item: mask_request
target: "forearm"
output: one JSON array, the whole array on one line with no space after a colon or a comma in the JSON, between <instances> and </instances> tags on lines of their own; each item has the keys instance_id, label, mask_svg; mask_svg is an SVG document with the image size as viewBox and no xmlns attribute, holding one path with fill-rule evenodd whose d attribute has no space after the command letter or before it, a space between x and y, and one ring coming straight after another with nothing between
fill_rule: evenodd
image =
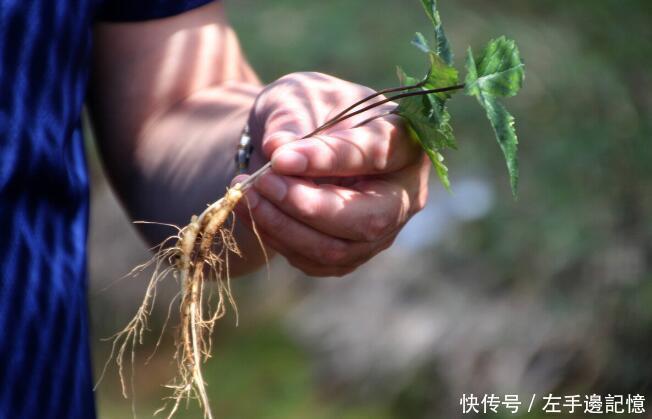
<instances>
[{"instance_id":1,"label":"forearm","mask_svg":"<svg viewBox=\"0 0 652 419\"><path fill-rule=\"evenodd\" d=\"M109 168L108 172L120 174L113 179L115 186L133 219L169 223L182 226L188 223L191 215L200 213L207 205L222 196L235 174L234 155L255 94L259 88L255 86L234 83L203 90L188 98L155 120L142 135L136 150L129 156L114 156L105 158L107 164L119 164L123 168ZM233 259L233 269L235 274L254 269L262 263L258 243L247 229L238 228L238 240L246 257L245 261ZM142 225L141 230L150 243L157 243L172 233L168 228L151 225ZM129 161L132 167L128 168Z\"/></svg>"},{"instance_id":2,"label":"forearm","mask_svg":"<svg viewBox=\"0 0 652 419\"><path fill-rule=\"evenodd\" d=\"M228 85L206 89L196 93L157 118L139 135L134 148L114 147L105 140L100 141L101 154L112 183L134 219L172 223L178 225L186 225L191 215L201 211L208 204L222 195L235 172L234 157L240 133L245 124L255 87L244 85ZM103 136L102 130L98 130L98 136Z\"/></svg>"},{"instance_id":3,"label":"forearm","mask_svg":"<svg viewBox=\"0 0 652 419\"><path fill-rule=\"evenodd\" d=\"M123 36L127 42L118 42L119 53L96 56L92 83L91 110L105 167L117 193L133 219L172 224L182 226L188 223L191 215L199 213L210 203L222 196L235 173L234 157L239 139L254 100L261 87L242 54L233 32L218 13L218 24L203 25L192 31L176 28L173 21L161 30L168 29L169 33L148 33L156 42L147 47L147 41L131 54L129 40L136 36L128 25L118 28L117 36ZM233 261L234 275L256 268L262 261L259 246L247 230L239 229L238 238L246 256L246 261ZM141 230L150 243L155 243L174 233L168 228L146 224ZM167 56L178 58L181 44L189 51L204 42L195 61L182 60L176 63ZM109 40L101 27L96 32L96 41L100 47L109 41L116 50L116 30L112 27ZM122 59L120 63L109 62L115 54Z\"/></svg>"}]
</instances>

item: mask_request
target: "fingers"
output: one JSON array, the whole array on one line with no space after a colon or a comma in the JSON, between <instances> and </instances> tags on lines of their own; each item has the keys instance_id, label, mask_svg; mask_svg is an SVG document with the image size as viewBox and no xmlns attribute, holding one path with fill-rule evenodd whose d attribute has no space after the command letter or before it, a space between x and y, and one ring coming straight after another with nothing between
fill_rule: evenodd
<instances>
[{"instance_id":1,"label":"fingers","mask_svg":"<svg viewBox=\"0 0 652 419\"><path fill-rule=\"evenodd\" d=\"M276 149L289 142L299 139L312 131L326 110L319 106L316 101L307 94L303 85L304 81L300 78L285 77L276 82L273 95L262 95L256 103L254 111L256 121L264 121L264 128L262 133L262 151L269 158Z\"/></svg>"},{"instance_id":2,"label":"fingers","mask_svg":"<svg viewBox=\"0 0 652 419\"><path fill-rule=\"evenodd\" d=\"M248 191L247 197L251 206L251 213L256 223L256 227L262 237L264 242L283 254L292 264L310 275L319 276L341 276L351 271L391 244L393 236L376 243L346 241L325 235L305 225L282 212L271 203L253 191ZM249 209L244 205L239 205L236 210L241 219L249 220Z\"/></svg>"},{"instance_id":3,"label":"fingers","mask_svg":"<svg viewBox=\"0 0 652 419\"><path fill-rule=\"evenodd\" d=\"M424 206L427 199L427 183L430 164L425 156L420 163L393 174L361 179L347 184L347 187L330 184L318 184L310 180L281 176L272 173L262 176L246 194L246 200L251 208L251 215L264 242L286 257L292 265L313 276L340 276L349 272L389 246L407 220ZM237 209L239 216L246 221L250 218L249 210L243 202ZM234 179L234 183L241 182L248 176L244 175Z\"/></svg>"},{"instance_id":4,"label":"fingers","mask_svg":"<svg viewBox=\"0 0 652 419\"><path fill-rule=\"evenodd\" d=\"M421 154L421 150L407 134L395 115L376 119L360 127L332 132L327 135L319 135L298 141L277 141L271 158L274 171L280 174L288 175L317 177L332 176L342 177L394 172L417 161Z\"/></svg>"},{"instance_id":5,"label":"fingers","mask_svg":"<svg viewBox=\"0 0 652 419\"><path fill-rule=\"evenodd\" d=\"M285 76L268 86L257 99L250 123L253 136L261 139L263 155L271 159L276 172L287 175L319 177L332 176L353 176L392 172L408 165L418 157L420 150L407 134L400 117L388 113L396 107L395 103L384 104L373 110L344 120L310 138L304 138L347 106L372 93L371 89L321 74L313 73L302 73ZM378 97L369 102L378 101L383 97Z\"/></svg>"},{"instance_id":6,"label":"fingers","mask_svg":"<svg viewBox=\"0 0 652 419\"><path fill-rule=\"evenodd\" d=\"M252 217L264 241L282 254L295 266L309 274L317 276L344 275L390 245L398 232L412 214L423 206L427 189L427 169L422 171L423 152L407 133L400 118L387 112L393 110L396 104L385 104L369 112L347 119L309 138L302 139L343 109L370 94L370 89L320 74L303 73L286 76L268 86L258 98L250 119L252 137L261 142L258 148L271 161L274 174L268 174L258 179L254 187L247 192ZM238 205L237 210L242 219L249 220L249 211L245 205Z\"/></svg>"},{"instance_id":7,"label":"fingers","mask_svg":"<svg viewBox=\"0 0 652 419\"><path fill-rule=\"evenodd\" d=\"M325 264L322 262L312 260L301 255L290 251L285 251L284 255L290 264L308 275L316 277L338 277L346 275L354 271L361 265L365 263L375 255L390 247L396 237L391 237L386 240L377 247L373 254L368 254L354 264L347 266L337 266ZM277 243L272 239L264 238L268 243L272 242ZM270 244L271 247L275 246Z\"/></svg>"},{"instance_id":8,"label":"fingers","mask_svg":"<svg viewBox=\"0 0 652 419\"><path fill-rule=\"evenodd\" d=\"M326 235L354 241L375 242L396 233L411 215L412 201L409 189L397 181L390 182L382 180L359 182L355 185L358 189L347 188L329 184L316 184L309 180L279 176L271 173L263 176L256 182L256 190L264 197L286 214L299 220L304 224Z\"/></svg>"}]
</instances>

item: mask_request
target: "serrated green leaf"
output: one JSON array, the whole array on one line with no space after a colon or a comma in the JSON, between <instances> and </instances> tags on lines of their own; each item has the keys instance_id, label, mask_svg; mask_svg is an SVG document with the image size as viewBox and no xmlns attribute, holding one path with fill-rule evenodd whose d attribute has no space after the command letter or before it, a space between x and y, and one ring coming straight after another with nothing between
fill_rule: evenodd
<instances>
[{"instance_id":1,"label":"serrated green leaf","mask_svg":"<svg viewBox=\"0 0 652 419\"><path fill-rule=\"evenodd\" d=\"M401 86L411 86L419 84L419 80L413 77L407 75L404 71L400 66L397 66L397 74L399 81L401 84Z\"/></svg>"},{"instance_id":2,"label":"serrated green leaf","mask_svg":"<svg viewBox=\"0 0 652 419\"><path fill-rule=\"evenodd\" d=\"M427 40L423 34L419 32L417 32L414 39L413 39L411 43L424 53L433 53L436 51L432 51L429 44Z\"/></svg>"},{"instance_id":3,"label":"serrated green leaf","mask_svg":"<svg viewBox=\"0 0 652 419\"><path fill-rule=\"evenodd\" d=\"M430 97L425 96L415 96L402 99L398 107L396 112L407 120L413 128L418 136L419 141L425 149L431 149L442 150L446 148L454 148L454 140L452 137L452 129L450 126L450 115L444 110L436 105L434 107Z\"/></svg>"},{"instance_id":4,"label":"serrated green leaf","mask_svg":"<svg viewBox=\"0 0 652 419\"><path fill-rule=\"evenodd\" d=\"M466 81L468 94L477 95L477 90L481 90L486 94L497 96L507 97L516 95L522 86L524 78L524 65L520 57L519 51L514 41L503 36L489 42L477 60L473 60L471 68L469 68L469 62L467 57L467 70L469 70Z\"/></svg>"},{"instance_id":5,"label":"serrated green leaf","mask_svg":"<svg viewBox=\"0 0 652 419\"><path fill-rule=\"evenodd\" d=\"M448 168L443 164L444 158L440 153L435 151L431 153L427 153L433 163L436 172L440 181L447 191L451 191L450 181L448 175Z\"/></svg>"},{"instance_id":6,"label":"serrated green leaf","mask_svg":"<svg viewBox=\"0 0 652 419\"><path fill-rule=\"evenodd\" d=\"M418 133L408 118L404 117L408 121L407 129L411 137L418 142L427 154L433 165L442 185L449 191L451 190L448 175L448 168L443 164L444 158L434 146L426 144L420 138L430 138Z\"/></svg>"},{"instance_id":7,"label":"serrated green leaf","mask_svg":"<svg viewBox=\"0 0 652 419\"><path fill-rule=\"evenodd\" d=\"M445 104L445 101L439 98L434 98L428 96L429 99L433 108L433 115L436 115L434 119L438 120L437 132L439 136L437 139L441 149L448 148L456 150L457 148L457 143L453 131L452 125L450 124L451 116Z\"/></svg>"},{"instance_id":8,"label":"serrated green leaf","mask_svg":"<svg viewBox=\"0 0 652 419\"><path fill-rule=\"evenodd\" d=\"M454 136L452 127L450 123L451 117L446 106L447 99L451 97L451 91L426 95L432 107L433 119L437 121L437 130L440 137L438 141L440 144L440 148L448 148L457 149L457 145ZM431 67L427 77L423 88L426 90L456 85L458 82L458 73L456 69L447 65L436 54L430 54L431 62Z\"/></svg>"},{"instance_id":9,"label":"serrated green leaf","mask_svg":"<svg viewBox=\"0 0 652 419\"><path fill-rule=\"evenodd\" d=\"M446 106L446 101L449 97L449 93L438 93L403 99L396 111L410 121L419 135L429 137L421 143L427 145L430 141L439 149L449 148L456 149L457 145L454 136L452 127L450 123L451 117ZM431 55L434 59L433 63L440 63L440 66L433 64L421 90L426 90L456 84L458 79L456 70L443 64L437 56ZM401 84L405 86L418 84L418 80L407 75L399 66L397 72Z\"/></svg>"},{"instance_id":10,"label":"serrated green leaf","mask_svg":"<svg viewBox=\"0 0 652 419\"><path fill-rule=\"evenodd\" d=\"M518 141L514 125L515 119L497 99L493 96L483 96L483 104L495 133L506 160L512 191L515 197L517 196L519 175L517 152Z\"/></svg>"},{"instance_id":11,"label":"serrated green leaf","mask_svg":"<svg viewBox=\"0 0 652 419\"><path fill-rule=\"evenodd\" d=\"M456 149L457 147L450 122L451 118L446 106L446 102L450 95L447 91L420 96L404 98L397 109L397 114L405 119L412 135L419 143L431 160L442 183L449 190L450 184L448 178L448 170L443 163L443 158L440 151L446 148ZM429 52L431 66L425 79L421 80L422 85L420 89L427 90L454 85L458 83L458 71L447 64L435 53ZM419 83L417 79L409 76L399 67L397 73L400 81L403 86L415 85ZM427 46L427 42L423 42L421 46Z\"/></svg>"},{"instance_id":12,"label":"serrated green leaf","mask_svg":"<svg viewBox=\"0 0 652 419\"><path fill-rule=\"evenodd\" d=\"M514 96L522 86L524 78L524 66L515 43L503 36L489 42L476 61L470 48L466 63L467 71L465 91L468 95L475 96L480 104L484 108L506 160L512 191L516 197L518 183L517 137L514 126L514 118L496 98ZM411 135L418 141L430 158L444 186L449 190L448 170L444 164L441 150L448 148L457 148L446 104L452 92L439 92L417 97L413 96L403 99L395 112L405 119ZM452 58L451 50L442 25L436 0L420 0L434 27L435 45L434 51L423 34L417 32L412 44L430 57L430 68L426 77L419 83L416 78L409 77L399 67L398 74L403 86L418 86L419 89L428 90L457 85L458 81L458 73L452 66Z\"/></svg>"},{"instance_id":13,"label":"serrated green leaf","mask_svg":"<svg viewBox=\"0 0 652 419\"><path fill-rule=\"evenodd\" d=\"M495 55L498 50L491 47L492 41L479 60L480 64L484 61L485 65L477 64L470 47L468 51L466 66L467 70L466 85L466 93L477 98L478 102L485 110L506 160L512 193L516 198L518 186L518 166L517 151L518 141L514 126L515 119L498 100L495 96L508 96L504 93L513 91L514 95L521 86L523 75L518 80L518 86L505 82L505 80L517 80L510 76L497 84L493 83L501 77L494 78L485 83L477 82L488 74L494 74L498 69L498 73L505 72L501 68L510 68L515 67L510 65L500 66L493 62L495 58L504 54ZM521 63L520 71L523 72Z\"/></svg>"},{"instance_id":14,"label":"serrated green leaf","mask_svg":"<svg viewBox=\"0 0 652 419\"><path fill-rule=\"evenodd\" d=\"M415 96L402 99L396 113L405 119L412 137L417 140L432 162L439 177L443 185L450 190L450 184L448 178L448 170L443 163L443 157L440 153L441 149L455 147L455 142L450 124L450 116L446 110L445 106L439 107L436 101L433 107L432 97L425 96Z\"/></svg>"},{"instance_id":15,"label":"serrated green leaf","mask_svg":"<svg viewBox=\"0 0 652 419\"><path fill-rule=\"evenodd\" d=\"M427 90L456 85L459 79L458 72L454 67L448 65L438 56L433 53L429 53L430 63L430 68L426 78L424 88ZM443 92L434 95L441 98L448 98L451 96L451 92Z\"/></svg>"},{"instance_id":16,"label":"serrated green leaf","mask_svg":"<svg viewBox=\"0 0 652 419\"><path fill-rule=\"evenodd\" d=\"M472 48L468 46L467 53L467 57L466 61L465 66L467 72L465 80L465 93L470 96L476 96L480 94L480 86L477 82L478 77L478 73L477 68L473 54Z\"/></svg>"},{"instance_id":17,"label":"serrated green leaf","mask_svg":"<svg viewBox=\"0 0 652 419\"><path fill-rule=\"evenodd\" d=\"M421 0L424 9L434 26L434 31L436 42L436 48L435 52L439 55L446 64L452 65L453 61L453 55L443 27L437 6L437 0Z\"/></svg>"}]
</instances>

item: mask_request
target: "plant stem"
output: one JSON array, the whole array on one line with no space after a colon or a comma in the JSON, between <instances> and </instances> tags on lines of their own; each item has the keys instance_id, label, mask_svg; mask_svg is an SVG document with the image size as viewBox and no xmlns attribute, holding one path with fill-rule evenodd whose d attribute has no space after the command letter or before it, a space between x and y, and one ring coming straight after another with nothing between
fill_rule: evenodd
<instances>
[{"instance_id":1,"label":"plant stem","mask_svg":"<svg viewBox=\"0 0 652 419\"><path fill-rule=\"evenodd\" d=\"M338 118L334 118L323 125L314 132L303 138L306 138L314 135L318 132L324 129L337 124L345 120L370 110L387 103L409 97L440 93L462 89L466 86L464 84L457 85L441 88L408 92L389 97L366 107Z\"/></svg>"},{"instance_id":2,"label":"plant stem","mask_svg":"<svg viewBox=\"0 0 652 419\"><path fill-rule=\"evenodd\" d=\"M465 88L465 84L461 84L434 89L420 90L398 94L374 103L356 111L350 112L358 106L372 99L387 93L402 91L422 87L423 82L416 85L385 89L370 95L350 106L331 119L320 126L310 133L303 136L301 139L305 139L313 136L326 129L350 118L378 107L390 102L403 99L408 97L419 96L458 90ZM256 180L270 169L272 165L271 160L238 185L239 189L243 193L251 187Z\"/></svg>"},{"instance_id":3,"label":"plant stem","mask_svg":"<svg viewBox=\"0 0 652 419\"><path fill-rule=\"evenodd\" d=\"M369 101L375 98L385 94L414 89L422 87L425 84L426 80L426 79L414 85L391 88L384 89L374 93L364 98L353 104L339 113L324 124L319 128L325 129L327 124L332 121L336 120L346 115L346 114L360 105Z\"/></svg>"}]
</instances>

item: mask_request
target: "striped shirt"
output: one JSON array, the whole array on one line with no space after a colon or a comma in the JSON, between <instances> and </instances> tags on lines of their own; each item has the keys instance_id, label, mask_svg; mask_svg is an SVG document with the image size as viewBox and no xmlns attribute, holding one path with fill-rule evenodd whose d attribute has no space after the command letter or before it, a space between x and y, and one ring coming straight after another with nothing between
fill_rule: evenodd
<instances>
[{"instance_id":1,"label":"striped shirt","mask_svg":"<svg viewBox=\"0 0 652 419\"><path fill-rule=\"evenodd\" d=\"M86 267L86 243L89 205L88 178L80 120L80 114L85 97L92 39L92 24L97 21L138 21L174 15L209 2L209 0L0 0L0 238L0 392L0 419L94 418L95 414L88 334Z\"/></svg>"}]
</instances>

